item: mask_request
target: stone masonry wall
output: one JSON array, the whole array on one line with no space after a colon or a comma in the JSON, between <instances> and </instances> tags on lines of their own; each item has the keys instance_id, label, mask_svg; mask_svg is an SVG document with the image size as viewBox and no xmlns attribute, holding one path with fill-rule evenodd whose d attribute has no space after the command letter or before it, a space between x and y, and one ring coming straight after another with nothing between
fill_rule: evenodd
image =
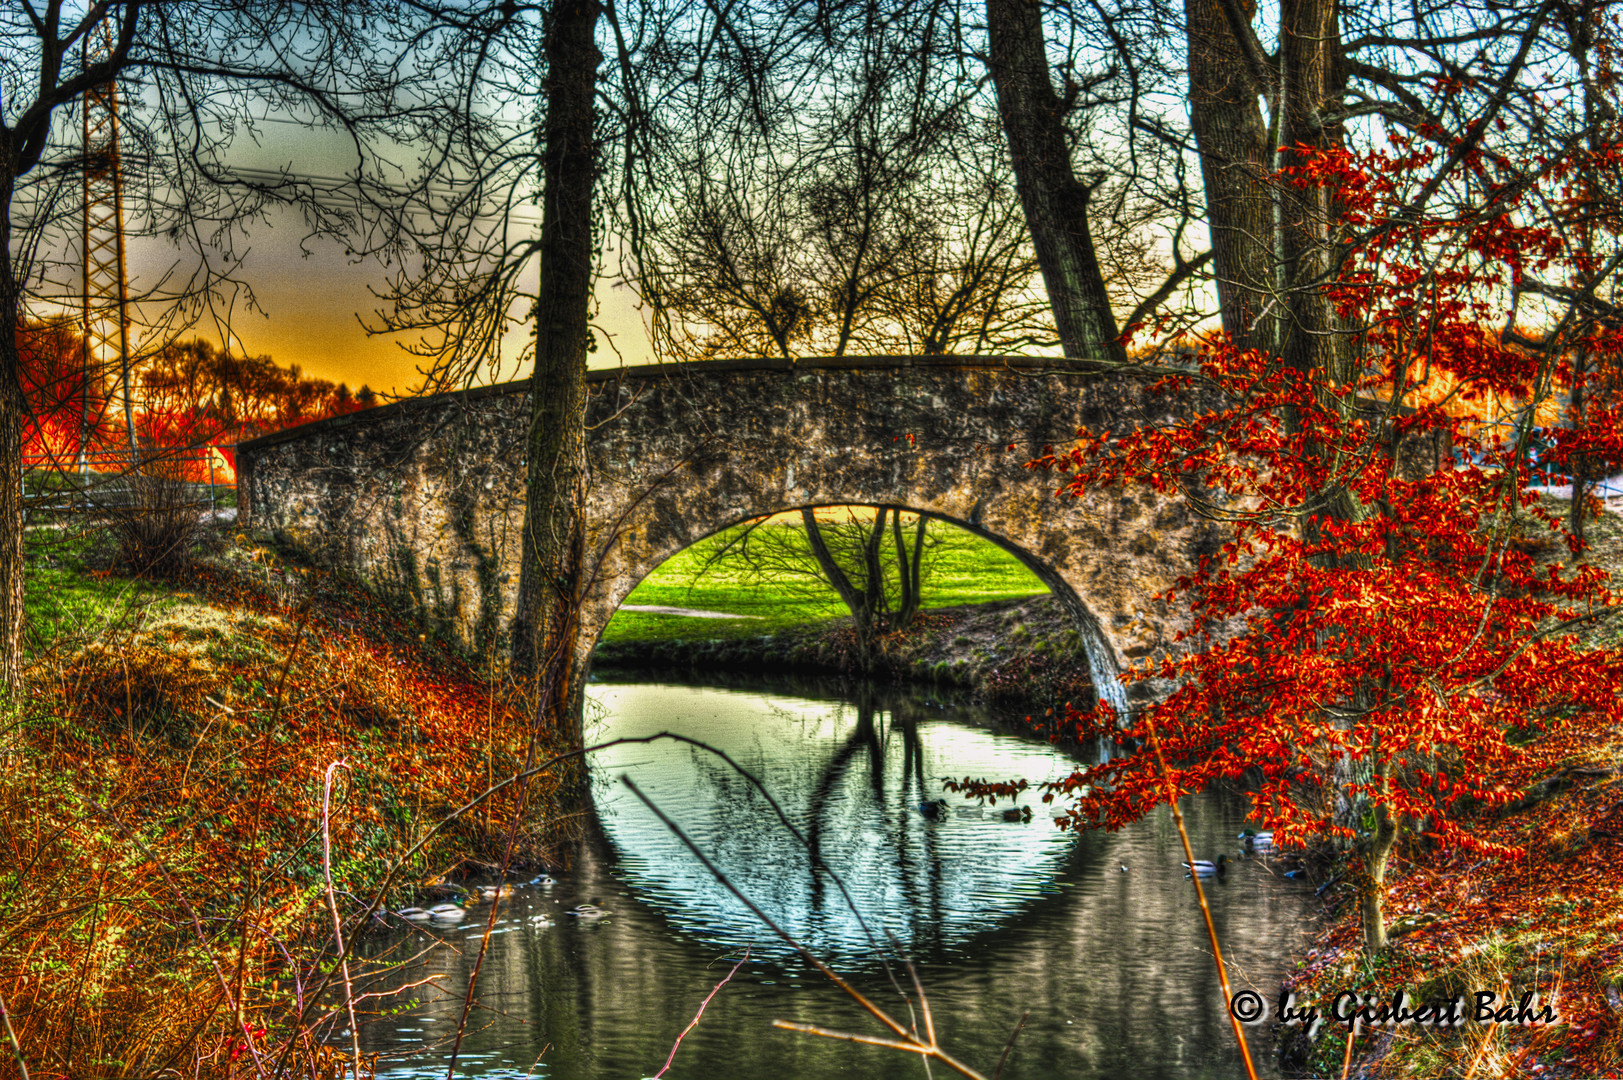
<instances>
[{"instance_id":1,"label":"stone masonry wall","mask_svg":"<svg viewBox=\"0 0 1623 1080\"><path fill-rule=\"evenodd\" d=\"M588 529L598 568L583 616L582 664L617 605L646 573L685 546L741 520L795 507L844 503L899 506L936 515L997 541L1027 562L1066 604L1091 647L1096 686L1111 686L1122 662L1163 652L1188 618L1152 600L1217 542L1181 500L1139 491L1094 493L1081 500L1057 498L1058 477L1023 468L1044 446L1065 446L1079 426L1115 428L1169 422L1172 410L1209 407L1195 401L1145 401L1144 378L1049 360L1005 358L851 358L820 362L734 362L626 369L591 374ZM326 565L355 572L379 592L417 607L426 622L476 654L499 646L516 595L521 530L527 383L403 402L299 428L243 445L239 485L248 518Z\"/></svg>"}]
</instances>

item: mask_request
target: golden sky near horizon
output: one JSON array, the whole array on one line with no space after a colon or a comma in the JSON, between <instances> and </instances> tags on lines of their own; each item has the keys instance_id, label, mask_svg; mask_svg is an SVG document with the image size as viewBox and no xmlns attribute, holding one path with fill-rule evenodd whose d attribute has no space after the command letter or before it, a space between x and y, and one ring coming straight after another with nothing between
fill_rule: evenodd
<instances>
[{"instance_id":1,"label":"golden sky near horizon","mask_svg":"<svg viewBox=\"0 0 1623 1080\"><path fill-rule=\"evenodd\" d=\"M386 287L386 271L374 262L352 262L338 242L325 240L302 241L302 232L290 222L287 228L263 227L256 230L239 274L252 286L260 312L239 304L228 317L235 348L249 355L269 354L280 365L298 364L305 374L384 392L404 393L421 383L418 367L426 362L401 347L413 339L407 335L369 333L363 322L381 326L378 311L386 305L373 291ZM613 339L627 365L652 362L646 331L630 291L606 281L598 286L598 326ZM528 329L520 322L503 338L504 379L520 377L515 363ZM611 367L621 362L612 349L600 346L590 366ZM219 326L199 325L194 335L217 341L222 335Z\"/></svg>"},{"instance_id":2,"label":"golden sky near horizon","mask_svg":"<svg viewBox=\"0 0 1623 1080\"><path fill-rule=\"evenodd\" d=\"M282 366L297 364L305 374L384 392L406 393L421 385L424 359L403 349L416 335L368 333L367 326L379 327L390 270L377 260L351 258L340 240L311 237L298 212L274 208L261 218L241 219L231 242L236 262L212 250L208 260L251 288L253 303L243 293L220 299L178 337L201 338L247 355L268 355ZM230 148L231 166L258 181L280 174L320 183L355 174L358 163L344 135L268 112L252 132L239 131ZM600 330L598 351L589 358L592 368L653 362L643 319L629 290L614 284L611 272L598 286L596 328ZM138 210L127 214L128 280L132 297L167 288L188 275L198 259L143 230ZM504 335L502 380L520 377L517 361L529 332L521 320ZM163 321L169 309L155 301L148 310L138 303L132 313L138 350L151 346L139 329ZM79 244L76 228L62 238L70 262ZM77 272L64 287L72 308L77 308ZM414 149L401 145L392 154L409 161ZM139 206L143 200L127 186L127 206ZM521 286L533 293L536 276L533 267ZM54 306L48 301L38 306L42 315ZM127 185L140 183L130 174Z\"/></svg>"}]
</instances>

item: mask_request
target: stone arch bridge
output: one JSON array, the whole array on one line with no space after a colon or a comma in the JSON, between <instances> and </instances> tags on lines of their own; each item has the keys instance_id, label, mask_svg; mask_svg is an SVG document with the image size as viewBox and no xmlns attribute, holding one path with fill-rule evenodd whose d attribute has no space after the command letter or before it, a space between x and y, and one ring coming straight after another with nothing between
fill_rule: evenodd
<instances>
[{"instance_id":1,"label":"stone arch bridge","mask_svg":"<svg viewBox=\"0 0 1623 1080\"><path fill-rule=\"evenodd\" d=\"M1055 496L1059 477L1023 467L1046 446L1068 445L1079 426L1120 429L1170 420L1167 400L1146 401L1143 376L1048 359L942 357L720 362L624 368L590 373L588 550L600 558L583 615L582 664L617 607L641 578L671 555L715 531L760 515L807 506L854 504L897 506L939 517L997 542L1031 567L1067 607L1088 646L1095 686L1112 688L1122 663L1166 651L1186 617L1153 600L1216 542L1183 501L1146 491L1103 491L1079 500ZM325 565L354 572L379 592L414 604L430 624L474 653L495 647L510 620L517 584L524 490L523 452L529 385L527 381L405 401L272 434L240 447L239 491L246 518Z\"/></svg>"}]
</instances>

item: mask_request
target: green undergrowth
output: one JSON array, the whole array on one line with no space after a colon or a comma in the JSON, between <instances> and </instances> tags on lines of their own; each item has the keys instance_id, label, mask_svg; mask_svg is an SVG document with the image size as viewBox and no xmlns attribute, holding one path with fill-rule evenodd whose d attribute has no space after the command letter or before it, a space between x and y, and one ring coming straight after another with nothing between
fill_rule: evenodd
<instances>
[{"instance_id":1,"label":"green undergrowth","mask_svg":"<svg viewBox=\"0 0 1623 1080\"><path fill-rule=\"evenodd\" d=\"M176 593L184 591L180 586L166 582L122 577L111 571L102 538L89 529L33 528L25 532L25 653L31 658L70 639L89 638L112 630L136 612L159 610L174 603Z\"/></svg>"}]
</instances>

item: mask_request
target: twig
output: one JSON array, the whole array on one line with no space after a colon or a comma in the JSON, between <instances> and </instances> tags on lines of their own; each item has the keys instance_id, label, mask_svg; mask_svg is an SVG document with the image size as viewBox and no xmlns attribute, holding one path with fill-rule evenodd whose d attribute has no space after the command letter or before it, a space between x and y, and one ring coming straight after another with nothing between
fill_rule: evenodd
<instances>
[{"instance_id":1,"label":"twig","mask_svg":"<svg viewBox=\"0 0 1623 1080\"><path fill-rule=\"evenodd\" d=\"M356 1075L360 1075L362 1064L357 1021L354 1008L354 995L348 960L348 953L343 940L340 915L337 906L332 882L330 858L330 799L334 770L348 767L347 760L341 759L330 764L325 771L322 816L323 870L326 897L333 921L335 939L344 985L344 998L350 1030Z\"/></svg>"},{"instance_id":2,"label":"twig","mask_svg":"<svg viewBox=\"0 0 1623 1080\"><path fill-rule=\"evenodd\" d=\"M1168 799L1190 868L1190 877L1193 882L1212 948L1224 1000L1224 1006L1239 1045L1248 1080L1258 1080L1242 1028L1229 1006L1233 998L1216 932L1199 874L1194 871L1195 859L1178 802L1178 792L1170 777L1152 718L1146 712L1145 721L1161 777L1166 782Z\"/></svg>"},{"instance_id":3,"label":"twig","mask_svg":"<svg viewBox=\"0 0 1623 1080\"><path fill-rule=\"evenodd\" d=\"M774 1021L775 1027L818 1034L826 1037L889 1047L936 1059L949 1068L970 1080L987 1080L982 1074L954 1058L933 1042L922 1042L915 1032L902 1025L836 972L775 922L737 887L698 847L690 837L635 785L629 776L622 775L621 780L677 838L718 882L751 911L765 926L899 1038L894 1040L839 1032L781 1021Z\"/></svg>"},{"instance_id":4,"label":"twig","mask_svg":"<svg viewBox=\"0 0 1623 1080\"><path fill-rule=\"evenodd\" d=\"M10 1015L5 1006L3 995L0 995L0 1022L3 1022L6 1034L10 1043L13 1054L19 1070L21 1080L29 1080L29 1075L24 1057L10 1020Z\"/></svg>"},{"instance_id":5,"label":"twig","mask_svg":"<svg viewBox=\"0 0 1623 1080\"><path fill-rule=\"evenodd\" d=\"M258 898L263 882L258 871L266 776L265 764L269 753L273 725L282 717L285 701L285 691L291 668L303 642L308 623L313 613L313 598L303 605L294 632L294 639L282 664L273 698L271 723L267 723L262 733L254 763L253 817L248 848L249 881L244 893L239 921L245 929L250 924L250 910ZM243 1014L244 991L243 985L247 969L247 950L248 934L244 930L239 939L232 991L233 1027L246 1029ZM184 778L193 758L189 753ZM324 814L323 831L327 827ZM202 746L202 736L197 745Z\"/></svg>"},{"instance_id":6,"label":"twig","mask_svg":"<svg viewBox=\"0 0 1623 1080\"><path fill-rule=\"evenodd\" d=\"M371 905L361 916L362 920L370 918L379 908L398 875L411 860L458 820L509 787L541 774L559 763L594 752L622 745L645 744L668 740L693 746L718 756L760 792L788 830L804 845L804 837L763 783L724 752L697 739L667 731L643 736L623 737L561 752L492 784L486 789L443 817L399 856L376 887ZM863 919L842 879L818 858L815 863L834 881L851 907L869 941L877 953L878 947L871 929ZM328 971L310 990L306 1003L300 1009L296 1026L302 1025L307 1014L332 980L335 971ZM294 1044L291 1035L278 1057L276 1069L283 1069ZM353 937L340 956L347 957L354 944ZM880 953L887 974L891 974L890 966Z\"/></svg>"},{"instance_id":7,"label":"twig","mask_svg":"<svg viewBox=\"0 0 1623 1080\"><path fill-rule=\"evenodd\" d=\"M481 937L479 951L468 979L451 1053L447 1066L447 1080L454 1080L456 1064L474 1002L477 985L488 952L500 905L500 887L487 915L485 930ZM518 806L509 821L499 873L500 881L506 881L517 839L519 824L524 819L530 797L529 779L525 778L519 789ZM533 765L543 724L542 720L549 706L549 701L556 688L552 680L541 688L530 723L523 767L525 772ZM560 648L571 635L560 635L554 649ZM542 668L550 671L553 665L550 660ZM487 739L490 730L491 716L487 721Z\"/></svg>"},{"instance_id":8,"label":"twig","mask_svg":"<svg viewBox=\"0 0 1623 1080\"><path fill-rule=\"evenodd\" d=\"M104 807L87 798L84 804L112 822L124 836L125 840L137 849L151 863L169 890L188 915L199 943L203 945L222 991L222 1001L234 1001L236 997L219 961L208 946L209 936L195 907L178 886L160 859L135 831L126 825L111 806ZM261 1058L245 1020L239 1016L234 1023L235 1029L241 1031L250 1061L258 1077L265 1080L266 1076Z\"/></svg>"},{"instance_id":9,"label":"twig","mask_svg":"<svg viewBox=\"0 0 1623 1080\"><path fill-rule=\"evenodd\" d=\"M653 1080L660 1080L670 1068L682 1041L699 1023L708 1004L715 996L731 979L749 958L750 950L747 946L744 955L702 1001L694 1018L676 1039L666 1062L659 1072L655 1074Z\"/></svg>"},{"instance_id":10,"label":"twig","mask_svg":"<svg viewBox=\"0 0 1623 1080\"><path fill-rule=\"evenodd\" d=\"M814 1025L780 1020L773 1020L773 1026L780 1029L812 1034L836 1040L889 1048L922 1055L926 1057L940 1055L935 1049L911 1038L902 1041L833 1030ZM964 1066L953 1066L965 1076L979 1078L980 1074Z\"/></svg>"},{"instance_id":11,"label":"twig","mask_svg":"<svg viewBox=\"0 0 1623 1080\"><path fill-rule=\"evenodd\" d=\"M1012 1033L1003 1051L996 1069L993 1074L992 1080L1000 1080L1001 1074L1015 1041L1029 1018L1029 1010L1024 1014Z\"/></svg>"},{"instance_id":12,"label":"twig","mask_svg":"<svg viewBox=\"0 0 1623 1080\"><path fill-rule=\"evenodd\" d=\"M916 969L910 959L906 963L907 970L919 999L925 1022L925 1036L929 1044L933 1046L937 1043L931 1012L925 993L916 973Z\"/></svg>"}]
</instances>

